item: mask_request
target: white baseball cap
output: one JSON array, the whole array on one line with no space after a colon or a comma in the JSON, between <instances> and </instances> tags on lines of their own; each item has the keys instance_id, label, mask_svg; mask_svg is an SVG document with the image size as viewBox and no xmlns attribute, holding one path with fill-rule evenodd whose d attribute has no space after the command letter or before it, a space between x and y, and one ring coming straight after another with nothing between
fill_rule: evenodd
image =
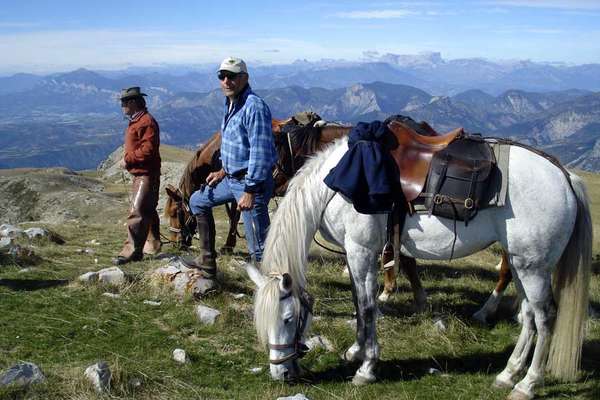
<instances>
[{"instance_id":1,"label":"white baseball cap","mask_svg":"<svg viewBox=\"0 0 600 400\"><path fill-rule=\"evenodd\" d=\"M227 57L229 58L224 59L220 65L219 71L229 71L233 73L247 73L247 68L245 63L242 59L231 57Z\"/></svg>"}]
</instances>

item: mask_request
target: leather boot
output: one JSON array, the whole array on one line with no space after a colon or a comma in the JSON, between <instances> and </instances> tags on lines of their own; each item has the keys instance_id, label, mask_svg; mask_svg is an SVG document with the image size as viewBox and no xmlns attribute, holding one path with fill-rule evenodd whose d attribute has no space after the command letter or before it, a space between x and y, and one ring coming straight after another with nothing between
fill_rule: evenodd
<instances>
[{"instance_id":1,"label":"leather boot","mask_svg":"<svg viewBox=\"0 0 600 400\"><path fill-rule=\"evenodd\" d=\"M194 287L194 294L197 298L216 289L216 261L215 238L216 234L215 227L215 223L212 214L207 215L196 215L197 230L199 238L199 252L198 256L191 260L183 258L182 261L187 267L200 270L202 277Z\"/></svg>"}]
</instances>

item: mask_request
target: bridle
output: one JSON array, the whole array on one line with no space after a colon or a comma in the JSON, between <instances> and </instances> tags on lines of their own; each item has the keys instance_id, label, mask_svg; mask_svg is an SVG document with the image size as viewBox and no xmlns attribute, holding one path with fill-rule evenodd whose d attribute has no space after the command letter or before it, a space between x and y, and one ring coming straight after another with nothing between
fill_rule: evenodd
<instances>
[{"instance_id":1,"label":"bridle","mask_svg":"<svg viewBox=\"0 0 600 400\"><path fill-rule=\"evenodd\" d=\"M301 342L302 336L307 326L309 315L313 315L313 307L314 299L307 291L300 287L300 293L299 297L300 305L300 314L298 317L296 324L296 329L292 343L280 344L275 344L269 343L268 346L270 350L280 350L291 349L294 351L288 355L278 359L270 359L269 363L276 365L282 364L288 361L302 358L309 350L305 344ZM278 300L282 301L292 296L293 291L291 291Z\"/></svg>"},{"instance_id":2,"label":"bridle","mask_svg":"<svg viewBox=\"0 0 600 400\"><path fill-rule=\"evenodd\" d=\"M180 246L185 245L191 244L193 233L189 226L193 220L193 216L190 209L188 204L183 197L178 201L176 201L177 213L177 217L180 227L181 228L176 228L169 226L169 230L170 232L179 234L179 238L178 242Z\"/></svg>"},{"instance_id":3,"label":"bridle","mask_svg":"<svg viewBox=\"0 0 600 400\"><path fill-rule=\"evenodd\" d=\"M291 179L297 171L296 166L296 158L294 155L294 151L292 143L292 139L289 131L284 131L286 132L282 132L285 136L285 143L282 147L284 150L284 155L287 157L278 157L276 164L276 168L274 172L274 179L279 173L283 174L286 179L287 180ZM285 165L282 161L286 158L289 158L289 165ZM303 157L299 155L298 158Z\"/></svg>"}]
</instances>

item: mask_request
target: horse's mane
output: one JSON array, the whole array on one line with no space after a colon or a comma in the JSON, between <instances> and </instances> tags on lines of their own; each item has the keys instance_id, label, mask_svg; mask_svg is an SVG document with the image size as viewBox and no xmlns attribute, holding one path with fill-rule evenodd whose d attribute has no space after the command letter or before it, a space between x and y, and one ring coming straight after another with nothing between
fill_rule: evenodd
<instances>
[{"instance_id":1,"label":"horse's mane","mask_svg":"<svg viewBox=\"0 0 600 400\"><path fill-rule=\"evenodd\" d=\"M338 147L346 144L346 137L330 144L323 150L312 156L308 160L291 181L290 185L273 218L266 239L264 255L260 271L269 278L256 294L254 312L254 320L259 340L264 344L267 340L269 328L273 326L278 316L279 298L278 277L285 273L291 274L292 280L292 288L297 308L300 289L306 287L306 278L305 271L307 260L308 252L312 238L320 223L323 211L328 203L327 196L334 194L323 182L323 178L319 172L324 164Z\"/></svg>"}]
</instances>

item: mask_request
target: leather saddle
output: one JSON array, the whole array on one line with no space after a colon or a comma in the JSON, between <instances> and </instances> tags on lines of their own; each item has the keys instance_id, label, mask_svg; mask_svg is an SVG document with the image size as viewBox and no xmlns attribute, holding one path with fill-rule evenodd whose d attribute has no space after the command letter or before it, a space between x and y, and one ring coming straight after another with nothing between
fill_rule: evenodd
<instances>
[{"instance_id":1,"label":"leather saddle","mask_svg":"<svg viewBox=\"0 0 600 400\"><path fill-rule=\"evenodd\" d=\"M387 125L393 135L392 142L386 146L389 150L398 168L399 174L399 178L404 196L408 202L415 200L423 190L430 168L434 154L443 150L453 141L464 134L463 129L459 128L442 135L432 136L426 136L418 133L408 125L399 121L392 121ZM427 124L432 133L436 133Z\"/></svg>"}]
</instances>

